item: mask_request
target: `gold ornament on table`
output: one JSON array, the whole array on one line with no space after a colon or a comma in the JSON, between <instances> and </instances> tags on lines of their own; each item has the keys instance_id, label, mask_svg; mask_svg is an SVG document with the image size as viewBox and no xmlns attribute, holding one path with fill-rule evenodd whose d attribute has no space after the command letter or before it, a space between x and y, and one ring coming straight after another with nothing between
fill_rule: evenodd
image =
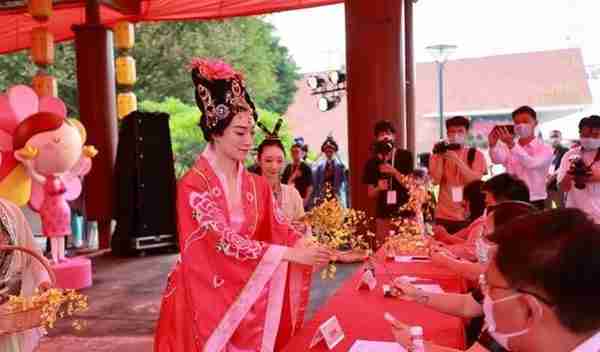
<instances>
[{"instance_id":1,"label":"gold ornament on table","mask_svg":"<svg viewBox=\"0 0 600 352\"><path fill-rule=\"evenodd\" d=\"M392 221L393 235L389 236L383 246L387 258L404 255L429 256L430 254L430 248L428 239L426 238L423 224L419 221L414 219L394 219Z\"/></svg>"},{"instance_id":2,"label":"gold ornament on table","mask_svg":"<svg viewBox=\"0 0 600 352\"><path fill-rule=\"evenodd\" d=\"M399 212L407 211L411 211L416 214L421 213L423 204L427 201L428 195L427 190L424 185L419 182L411 175L406 175L400 174L399 180L400 184L406 188L409 194L409 198L407 202L399 208Z\"/></svg>"},{"instance_id":3,"label":"gold ornament on table","mask_svg":"<svg viewBox=\"0 0 600 352\"><path fill-rule=\"evenodd\" d=\"M429 242L425 235L426 230L423 218L423 205L428 199L428 192L424 184L418 181L415 177L407 175L401 175L401 182L408 191L409 195L409 199L404 205L400 207L400 211L409 211L416 215L411 218L395 218L391 220L392 229L391 234L383 245L384 250L387 258L392 258L399 255L416 255L429 256Z\"/></svg>"},{"instance_id":4,"label":"gold ornament on table","mask_svg":"<svg viewBox=\"0 0 600 352\"><path fill-rule=\"evenodd\" d=\"M362 261L370 255L370 244L374 234L369 230L371 219L362 211L343 207L339 201L332 194L330 190L327 190L325 198L314 208L309 212L305 216L302 220L311 226L312 232L312 236L311 240L315 243L326 247L337 252L336 258L322 271L321 275L322 279L333 279L335 276L336 268L333 262L339 259L342 260L346 256L359 256Z\"/></svg>"}]
</instances>

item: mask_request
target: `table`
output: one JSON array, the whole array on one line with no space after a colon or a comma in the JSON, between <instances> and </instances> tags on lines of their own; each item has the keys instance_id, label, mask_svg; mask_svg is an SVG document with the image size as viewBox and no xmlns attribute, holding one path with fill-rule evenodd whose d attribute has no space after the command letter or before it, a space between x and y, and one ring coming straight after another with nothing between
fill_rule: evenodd
<instances>
[{"instance_id":1,"label":"table","mask_svg":"<svg viewBox=\"0 0 600 352\"><path fill-rule=\"evenodd\" d=\"M297 332L283 351L285 352L328 351L323 341L309 351L308 346L319 325L335 314L345 334L345 339L335 347L332 351L347 352L357 339L385 341L393 341L393 337L389 323L384 320L383 316L385 312L389 312L401 321L413 325L419 325L424 328L425 338L441 345L461 349L465 349L465 338L464 323L462 319L440 313L415 302L409 302L383 296L382 285L388 283L395 277L402 275L410 275L430 279L436 282L447 292L465 292L466 284L462 279L448 270L429 262L425 263L398 263L385 260L382 255L378 253L375 268L375 274L377 281L377 287L372 291L356 289L363 271L362 267L350 278L343 285L326 303L315 315L313 319Z\"/></svg>"}]
</instances>

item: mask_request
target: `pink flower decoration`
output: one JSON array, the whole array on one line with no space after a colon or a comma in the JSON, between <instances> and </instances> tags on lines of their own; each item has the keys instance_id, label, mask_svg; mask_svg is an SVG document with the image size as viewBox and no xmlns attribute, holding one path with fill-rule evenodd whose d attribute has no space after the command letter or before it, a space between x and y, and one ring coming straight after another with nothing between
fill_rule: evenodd
<instances>
[{"instance_id":1,"label":"pink flower decoration","mask_svg":"<svg viewBox=\"0 0 600 352\"><path fill-rule=\"evenodd\" d=\"M197 68L202 76L209 80L222 80L237 79L242 80L242 75L234 70L230 65L226 63L221 60L215 59L206 59L194 58L188 66L190 70Z\"/></svg>"}]
</instances>

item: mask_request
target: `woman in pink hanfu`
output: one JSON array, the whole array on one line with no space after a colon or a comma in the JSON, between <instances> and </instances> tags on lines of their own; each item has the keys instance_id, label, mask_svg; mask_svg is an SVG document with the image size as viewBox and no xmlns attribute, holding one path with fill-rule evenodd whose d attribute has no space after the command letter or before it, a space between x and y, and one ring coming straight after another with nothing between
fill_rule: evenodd
<instances>
[{"instance_id":1,"label":"woman in pink hanfu","mask_svg":"<svg viewBox=\"0 0 600 352\"><path fill-rule=\"evenodd\" d=\"M312 265L324 265L330 260L331 254L328 250L307 244L288 224L274 203L271 190L265 178L248 173L242 163L253 145L253 132L257 115L240 75L224 62L195 59L191 65L197 103L203 115L199 124L208 143L191 170L178 182L177 207L181 255L168 279L155 336L155 351L166 352L200 351L211 352L224 352L280 351L301 324L307 303Z\"/></svg>"}]
</instances>

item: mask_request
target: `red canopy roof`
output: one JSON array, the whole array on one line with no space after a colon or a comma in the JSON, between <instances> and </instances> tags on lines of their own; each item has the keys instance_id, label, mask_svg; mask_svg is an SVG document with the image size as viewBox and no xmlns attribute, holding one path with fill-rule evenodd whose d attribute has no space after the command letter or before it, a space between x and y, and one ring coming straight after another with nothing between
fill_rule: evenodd
<instances>
[{"instance_id":1,"label":"red canopy roof","mask_svg":"<svg viewBox=\"0 0 600 352\"><path fill-rule=\"evenodd\" d=\"M119 20L124 19L135 22L150 21L171 21L219 19L229 17L254 15L341 3L344 0L142 0L140 13L136 15L124 15L113 8L105 5L101 5L101 12L102 22L107 25L112 25ZM26 6L17 8L0 10L0 54L16 51L30 47L30 30L40 25L27 13ZM72 39L74 35L71 29L71 25L84 23L85 17L84 1L71 2L55 4L49 26L57 42Z\"/></svg>"}]
</instances>

